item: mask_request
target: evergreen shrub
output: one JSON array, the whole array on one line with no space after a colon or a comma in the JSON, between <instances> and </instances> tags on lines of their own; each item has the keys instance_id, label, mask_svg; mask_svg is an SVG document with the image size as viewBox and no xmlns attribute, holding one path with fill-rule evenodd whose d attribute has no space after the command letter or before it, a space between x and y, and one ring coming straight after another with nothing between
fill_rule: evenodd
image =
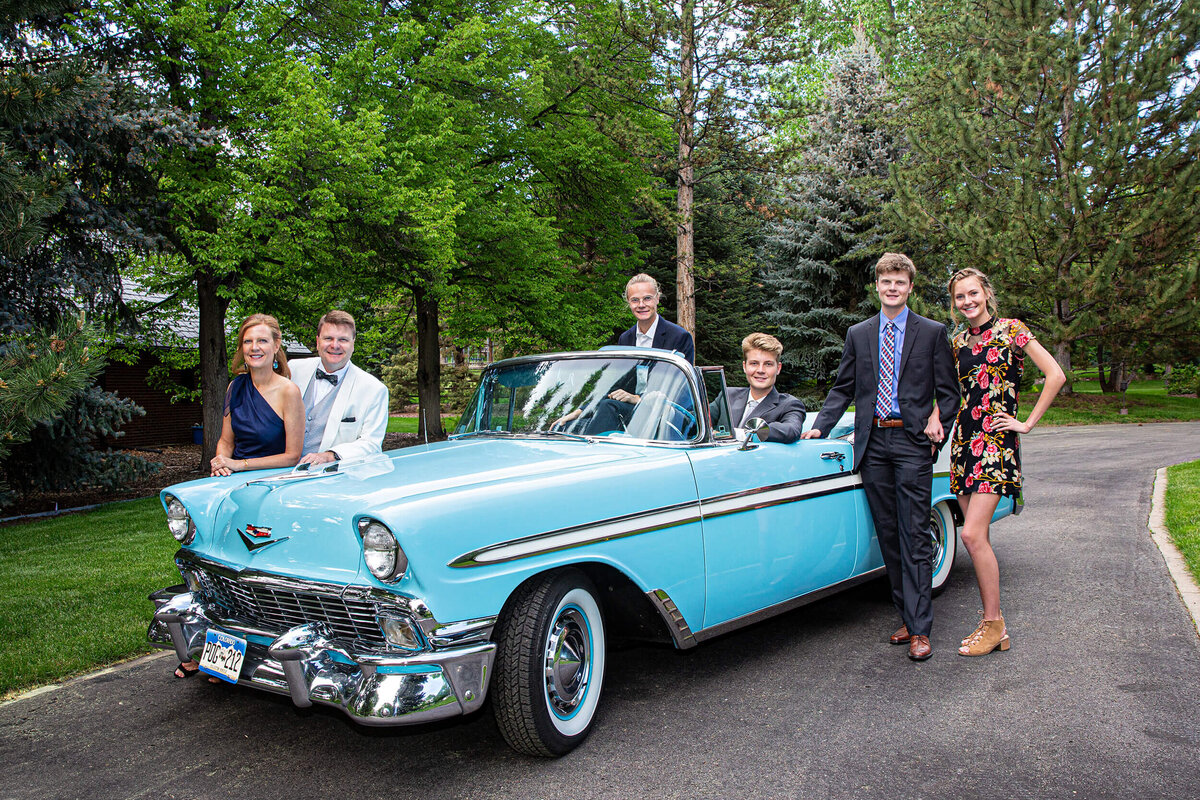
<instances>
[{"instance_id":1,"label":"evergreen shrub","mask_svg":"<svg viewBox=\"0 0 1200 800\"><path fill-rule=\"evenodd\" d=\"M1200 394L1200 366L1193 364L1174 365L1171 372L1167 391L1167 395L1191 395Z\"/></svg>"},{"instance_id":2,"label":"evergreen shrub","mask_svg":"<svg viewBox=\"0 0 1200 800\"><path fill-rule=\"evenodd\" d=\"M49 422L41 422L34 427L27 442L14 446L3 466L8 482L17 493L70 490L80 488L119 489L130 483L141 480L157 471L161 464L107 448L99 450L96 443L105 437L119 438L123 433L119 428L135 416L143 416L146 412L133 402L93 385L76 397L64 412Z\"/></svg>"}]
</instances>

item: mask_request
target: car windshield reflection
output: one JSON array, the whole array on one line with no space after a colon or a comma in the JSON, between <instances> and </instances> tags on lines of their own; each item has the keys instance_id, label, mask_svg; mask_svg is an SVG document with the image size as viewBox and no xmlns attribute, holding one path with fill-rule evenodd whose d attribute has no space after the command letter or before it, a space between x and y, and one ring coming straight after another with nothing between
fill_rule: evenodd
<instances>
[{"instance_id":1,"label":"car windshield reflection","mask_svg":"<svg viewBox=\"0 0 1200 800\"><path fill-rule=\"evenodd\" d=\"M685 372L673 361L615 355L607 357L533 359L490 366L453 434L457 435L521 435L578 438L604 437L671 442L691 441L700 434L692 391Z\"/></svg>"}]
</instances>

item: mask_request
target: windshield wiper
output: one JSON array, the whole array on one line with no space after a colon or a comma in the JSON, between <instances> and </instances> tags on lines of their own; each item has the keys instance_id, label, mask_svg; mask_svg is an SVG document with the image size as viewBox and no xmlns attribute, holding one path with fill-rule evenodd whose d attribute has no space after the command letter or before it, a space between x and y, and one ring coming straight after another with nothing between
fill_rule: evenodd
<instances>
[{"instance_id":1,"label":"windshield wiper","mask_svg":"<svg viewBox=\"0 0 1200 800\"><path fill-rule=\"evenodd\" d=\"M593 438L583 435L560 430L547 429L549 430L535 430L523 432L530 435L562 437L577 441L592 442Z\"/></svg>"},{"instance_id":2,"label":"windshield wiper","mask_svg":"<svg viewBox=\"0 0 1200 800\"><path fill-rule=\"evenodd\" d=\"M502 430L481 429L481 430L470 431L462 433L449 434L449 437L457 439L462 438L482 436L506 437L511 437L515 435L512 431Z\"/></svg>"}]
</instances>

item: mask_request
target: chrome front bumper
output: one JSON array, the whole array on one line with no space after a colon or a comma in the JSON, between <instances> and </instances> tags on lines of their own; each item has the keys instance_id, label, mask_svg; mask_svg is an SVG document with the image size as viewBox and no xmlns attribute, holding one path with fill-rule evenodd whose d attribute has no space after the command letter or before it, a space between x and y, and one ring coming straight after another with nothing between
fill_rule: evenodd
<instances>
[{"instance_id":1,"label":"chrome front bumper","mask_svg":"<svg viewBox=\"0 0 1200 800\"><path fill-rule=\"evenodd\" d=\"M181 662L198 658L210 627L246 639L246 652L238 684L289 695L299 708L318 703L339 708L357 722L366 725L399 725L419 723L465 714L477 709L485 698L496 645L490 641L412 653L381 652L363 647L361 643L336 637L328 627L320 622L299 625L279 635L223 618L223 609L189 592L162 591L150 597L157 607L147 637L153 646L174 649Z\"/></svg>"}]
</instances>

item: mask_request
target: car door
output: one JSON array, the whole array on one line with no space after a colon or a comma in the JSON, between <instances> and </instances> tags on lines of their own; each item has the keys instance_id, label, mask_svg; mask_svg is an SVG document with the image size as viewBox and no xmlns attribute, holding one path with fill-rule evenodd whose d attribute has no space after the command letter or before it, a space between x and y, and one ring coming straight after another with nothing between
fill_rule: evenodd
<instances>
[{"instance_id":1,"label":"car door","mask_svg":"<svg viewBox=\"0 0 1200 800\"><path fill-rule=\"evenodd\" d=\"M856 564L869 559L870 524L859 476L850 472L853 456L850 443L837 440L803 440L794 444L764 443L744 451L735 443L695 449L690 455L701 505L706 571L705 628L725 623L845 580L857 571Z\"/></svg>"}]
</instances>

